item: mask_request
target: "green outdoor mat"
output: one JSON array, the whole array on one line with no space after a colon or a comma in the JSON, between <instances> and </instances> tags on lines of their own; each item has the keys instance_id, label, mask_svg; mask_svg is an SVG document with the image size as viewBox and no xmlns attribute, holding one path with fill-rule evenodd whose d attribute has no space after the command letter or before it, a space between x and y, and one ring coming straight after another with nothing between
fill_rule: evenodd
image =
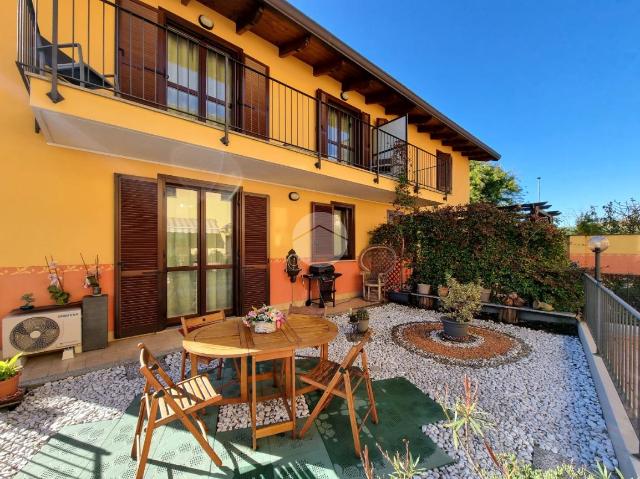
<instances>
[{"instance_id":1,"label":"green outdoor mat","mask_svg":"<svg viewBox=\"0 0 640 479\"><path fill-rule=\"evenodd\" d=\"M355 458L348 417L340 399L336 398L303 439L292 440L290 434L285 434L259 439L257 452L252 450L251 429L245 429L216 433L218 407L208 408L205 417L209 433L209 440L224 463L222 468L216 467L192 436L178 421L161 427L154 432L145 478L236 478L267 479L271 478L328 479L363 476L359 461ZM136 465L130 453L140 399L135 399L121 418L63 427L18 474L16 478L45 478L49 479L92 478L130 479L134 477ZM373 382L381 420L378 426L366 425L361 435L364 444L368 444L378 471L382 473L381 458L375 447L376 441L391 451L403 447L402 438L409 439L413 454L420 455L422 464L429 468L441 466L452 461L420 432L420 425L441 419L438 407L404 378ZM301 367L312 365L302 360ZM297 420L301 428L305 418ZM364 407L359 396L358 407Z\"/></svg>"},{"instance_id":2,"label":"green outdoor mat","mask_svg":"<svg viewBox=\"0 0 640 479\"><path fill-rule=\"evenodd\" d=\"M409 441L409 449L415 458L420 457L420 466L426 469L431 469L455 462L421 431L421 426L443 420L444 416L439 405L423 393L409 381L403 378L394 378L372 382L379 418L379 424L373 424L370 417L360 433L361 448L368 447L370 459L379 475L390 470L376 444L391 455L396 451L404 452L404 440ZM316 420L316 425L333 463L336 471L340 477L363 477L361 463L355 454L346 401L335 397ZM369 407L365 388L362 384L356 393L356 413L362 418ZM319 391L308 395L310 411L314 407L320 396Z\"/></svg>"}]
</instances>

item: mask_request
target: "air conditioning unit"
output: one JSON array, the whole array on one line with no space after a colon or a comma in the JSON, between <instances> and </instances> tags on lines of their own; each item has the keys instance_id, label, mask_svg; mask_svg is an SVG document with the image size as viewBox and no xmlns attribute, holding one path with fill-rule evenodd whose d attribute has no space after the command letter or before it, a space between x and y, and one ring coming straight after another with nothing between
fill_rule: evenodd
<instances>
[{"instance_id":1,"label":"air conditioning unit","mask_svg":"<svg viewBox=\"0 0 640 479\"><path fill-rule=\"evenodd\" d=\"M12 314L4 318L1 324L2 328L2 354L6 357L10 357L19 352L28 355L55 350L66 349L62 359L73 357L73 349L77 353L81 352L81 308L74 308L46 311L35 311L27 313Z\"/></svg>"}]
</instances>

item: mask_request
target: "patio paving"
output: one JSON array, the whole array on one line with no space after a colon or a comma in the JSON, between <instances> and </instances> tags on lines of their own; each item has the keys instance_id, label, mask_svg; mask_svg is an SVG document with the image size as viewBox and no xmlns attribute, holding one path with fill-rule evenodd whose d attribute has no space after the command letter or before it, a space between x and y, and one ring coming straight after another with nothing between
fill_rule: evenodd
<instances>
[{"instance_id":1,"label":"patio paving","mask_svg":"<svg viewBox=\"0 0 640 479\"><path fill-rule=\"evenodd\" d=\"M205 417L209 432L209 439L223 462L223 468L217 468L181 424L175 423L158 429L154 435L149 463L145 474L146 478L193 478L202 477L225 478L311 478L330 479L348 477L364 477L361 464L354 454L346 410L342 401L335 400L319 418L303 439L292 440L289 434L269 437L259 441L259 450L253 451L251 447L251 429L245 428L216 433L219 408L209 408ZM53 436L15 477L20 478L130 478L135 474L136 462L129 456L139 403L136 398L119 419L66 426ZM405 379L396 378L373 382L381 420L378 425L367 424L362 432L363 443L369 446L371 460L378 472L386 470L381 454L375 446L378 442L384 449L392 451L403 447L403 439L409 439L413 454L421 457L421 465L426 468L434 468L449 464L454 461L422 433L418 424L427 424L442 420L442 413L438 405ZM365 412L365 391L361 390L356 405L358 411Z\"/></svg>"}]
</instances>

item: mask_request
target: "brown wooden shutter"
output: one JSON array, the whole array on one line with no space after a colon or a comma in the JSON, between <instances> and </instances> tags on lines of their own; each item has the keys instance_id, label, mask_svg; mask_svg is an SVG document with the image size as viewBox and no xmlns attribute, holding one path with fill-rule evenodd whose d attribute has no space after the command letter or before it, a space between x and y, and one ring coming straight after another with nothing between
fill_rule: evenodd
<instances>
[{"instance_id":1,"label":"brown wooden shutter","mask_svg":"<svg viewBox=\"0 0 640 479\"><path fill-rule=\"evenodd\" d=\"M158 196L156 180L152 179L116 175L116 304L115 333L118 338L154 332L160 328L160 291L158 261Z\"/></svg>"},{"instance_id":2,"label":"brown wooden shutter","mask_svg":"<svg viewBox=\"0 0 640 479\"><path fill-rule=\"evenodd\" d=\"M269 134L268 129L269 94L268 79L269 70L267 66L257 61L250 57L245 56L244 63L248 68L243 68L242 97L240 101L242 106L242 128L244 132L264 138L268 138Z\"/></svg>"},{"instance_id":3,"label":"brown wooden shutter","mask_svg":"<svg viewBox=\"0 0 640 479\"><path fill-rule=\"evenodd\" d=\"M366 168L369 168L371 164L371 135L370 118L370 114L361 111L361 146L362 158L360 164Z\"/></svg>"},{"instance_id":4,"label":"brown wooden shutter","mask_svg":"<svg viewBox=\"0 0 640 479\"><path fill-rule=\"evenodd\" d=\"M452 158L450 154L437 150L436 155L436 188L441 191L448 193L451 192L452 186Z\"/></svg>"},{"instance_id":5,"label":"brown wooden shutter","mask_svg":"<svg viewBox=\"0 0 640 479\"><path fill-rule=\"evenodd\" d=\"M322 156L327 156L328 152L328 97L327 93L319 89L316 91L316 97L318 101L319 115L319 123L317 126L318 149Z\"/></svg>"},{"instance_id":6,"label":"brown wooden shutter","mask_svg":"<svg viewBox=\"0 0 640 479\"><path fill-rule=\"evenodd\" d=\"M136 100L142 100L154 105L166 105L166 41L165 30L155 25L161 21L159 10L132 0L120 0L118 11L118 79L120 91L127 97Z\"/></svg>"},{"instance_id":7,"label":"brown wooden shutter","mask_svg":"<svg viewBox=\"0 0 640 479\"><path fill-rule=\"evenodd\" d=\"M334 242L333 219L333 206L329 204L312 203L312 260L328 260L334 258Z\"/></svg>"},{"instance_id":8,"label":"brown wooden shutter","mask_svg":"<svg viewBox=\"0 0 640 479\"><path fill-rule=\"evenodd\" d=\"M258 307L270 303L269 284L269 197L265 195L242 193L241 249L241 270L240 274L241 298L240 304L242 315L246 314L253 306Z\"/></svg>"},{"instance_id":9,"label":"brown wooden shutter","mask_svg":"<svg viewBox=\"0 0 640 479\"><path fill-rule=\"evenodd\" d=\"M452 166L452 157L449 153L447 156L446 165L446 173L447 177L446 182L446 192L451 194L452 190L452 179L453 175Z\"/></svg>"}]
</instances>

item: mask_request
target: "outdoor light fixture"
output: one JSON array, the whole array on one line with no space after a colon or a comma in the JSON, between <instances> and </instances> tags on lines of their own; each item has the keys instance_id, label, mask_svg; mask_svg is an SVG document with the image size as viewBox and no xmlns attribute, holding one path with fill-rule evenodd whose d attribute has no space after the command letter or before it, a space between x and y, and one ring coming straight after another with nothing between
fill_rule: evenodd
<instances>
[{"instance_id":1,"label":"outdoor light fixture","mask_svg":"<svg viewBox=\"0 0 640 479\"><path fill-rule=\"evenodd\" d=\"M588 245L591 251L595 253L595 277L596 281L600 282L601 280L600 254L609 248L609 240L604 236L591 236L588 242Z\"/></svg>"},{"instance_id":2,"label":"outdoor light fixture","mask_svg":"<svg viewBox=\"0 0 640 479\"><path fill-rule=\"evenodd\" d=\"M340 94L340 98L345 101L347 101L349 98L349 93L345 91L342 91Z\"/></svg>"},{"instance_id":3,"label":"outdoor light fixture","mask_svg":"<svg viewBox=\"0 0 640 479\"><path fill-rule=\"evenodd\" d=\"M300 198L300 194L297 192L290 192L288 196L291 201L298 201Z\"/></svg>"},{"instance_id":4,"label":"outdoor light fixture","mask_svg":"<svg viewBox=\"0 0 640 479\"><path fill-rule=\"evenodd\" d=\"M212 30L214 26L213 20L210 18L204 15L200 15L198 18L199 24L204 28L208 30Z\"/></svg>"}]
</instances>

